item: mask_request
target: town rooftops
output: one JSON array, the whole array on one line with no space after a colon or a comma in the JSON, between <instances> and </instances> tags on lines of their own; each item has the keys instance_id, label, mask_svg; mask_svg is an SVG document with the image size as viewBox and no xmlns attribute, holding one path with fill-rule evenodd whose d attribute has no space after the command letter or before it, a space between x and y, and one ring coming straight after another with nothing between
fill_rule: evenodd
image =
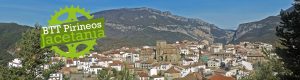
<instances>
[{"instance_id":1,"label":"town rooftops","mask_svg":"<svg viewBox=\"0 0 300 80\"><path fill-rule=\"evenodd\" d=\"M172 67L168 69L165 73L180 73L180 71L176 70L174 66L172 66Z\"/></svg>"}]
</instances>

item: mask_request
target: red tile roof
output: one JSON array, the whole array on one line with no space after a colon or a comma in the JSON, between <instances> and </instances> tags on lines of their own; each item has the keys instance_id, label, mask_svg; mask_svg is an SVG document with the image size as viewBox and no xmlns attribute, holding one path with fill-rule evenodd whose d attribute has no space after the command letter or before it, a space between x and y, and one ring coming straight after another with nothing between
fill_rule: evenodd
<instances>
[{"instance_id":1,"label":"red tile roof","mask_svg":"<svg viewBox=\"0 0 300 80\"><path fill-rule=\"evenodd\" d=\"M236 79L232 77L228 77L220 74L216 74L212 76L207 80L234 80Z\"/></svg>"},{"instance_id":2,"label":"red tile roof","mask_svg":"<svg viewBox=\"0 0 300 80\"><path fill-rule=\"evenodd\" d=\"M147 73L141 72L137 74L139 75L137 76L142 77L149 77Z\"/></svg>"}]
</instances>

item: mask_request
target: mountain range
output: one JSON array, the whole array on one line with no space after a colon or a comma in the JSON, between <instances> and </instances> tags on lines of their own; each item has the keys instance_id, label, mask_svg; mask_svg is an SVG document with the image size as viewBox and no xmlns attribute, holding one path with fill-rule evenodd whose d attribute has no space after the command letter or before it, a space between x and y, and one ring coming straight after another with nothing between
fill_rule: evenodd
<instances>
[{"instance_id":1,"label":"mountain range","mask_svg":"<svg viewBox=\"0 0 300 80\"><path fill-rule=\"evenodd\" d=\"M105 24L105 30L107 38L100 39L100 44L106 45L107 42L112 42L108 45L124 46L127 45L131 46L154 45L156 40L166 40L172 42L183 40L196 40L196 41L205 39L211 42L218 42L225 43L231 39L234 32L231 30L227 30L221 29L214 25L215 24L208 23L202 20L198 19L191 18L187 18L180 16L174 15L167 11L164 12L156 9L141 7L143 8L125 8L108 10L97 12L92 14L95 18L104 17L106 21ZM79 17L79 21L85 18L83 17ZM122 43L119 45L117 44ZM109 46L112 47L114 46Z\"/></svg>"},{"instance_id":2,"label":"mountain range","mask_svg":"<svg viewBox=\"0 0 300 80\"><path fill-rule=\"evenodd\" d=\"M249 41L251 42L258 41L270 43L274 43L274 39L278 38L275 35L275 27L280 24L280 16L270 16L262 20L246 23L240 24L237 30L228 30L222 29L211 23L205 22L204 20L192 18L188 18L172 14L171 12L167 11L162 11L155 9L143 7L139 8L126 8L106 10L93 13L94 18L105 17L105 31L106 37L98 40L98 46L96 50L103 51L114 48L119 48L124 46L135 47L146 45L155 45L156 40L167 40L168 42L172 42L184 40L192 40L197 41L205 39L212 43L225 43L223 44L232 43L237 43L241 41ZM11 45L15 44L21 37L22 32L31 27L15 24L17 23L0 23L0 31L1 55L9 49ZM85 20L85 17L79 17L78 20ZM292 11L292 8L287 10Z\"/></svg>"}]
</instances>

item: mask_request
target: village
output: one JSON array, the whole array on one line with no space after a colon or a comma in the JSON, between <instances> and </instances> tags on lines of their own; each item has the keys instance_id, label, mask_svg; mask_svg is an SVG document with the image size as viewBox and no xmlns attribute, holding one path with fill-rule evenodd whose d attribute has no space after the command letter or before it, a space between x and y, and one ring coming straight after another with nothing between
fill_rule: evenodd
<instances>
[{"instance_id":1,"label":"village","mask_svg":"<svg viewBox=\"0 0 300 80\"><path fill-rule=\"evenodd\" d=\"M125 69L129 71L131 75L134 75L134 80L238 80L252 73L256 64L262 62L266 61L264 51L271 51L274 47L271 45L266 43L256 42L252 43L248 42L241 42L238 44L228 44L224 45L220 43L210 43L206 40L198 41L187 41L189 40L178 41L174 43L168 43L164 40L157 40L155 46L131 47L124 47L99 53L100 52L92 52L86 56L75 59L65 58L57 56L58 57L52 57L50 64L55 64L61 61L65 64L57 73L51 73L49 80L62 80L64 76L69 76L71 80L84 80L97 79L97 75L99 75L101 70L107 69L110 70L115 69L113 70L121 71ZM18 59L14 59L13 61L9 62L8 67L22 67L21 63L22 61ZM47 69L48 67L43 66Z\"/></svg>"}]
</instances>

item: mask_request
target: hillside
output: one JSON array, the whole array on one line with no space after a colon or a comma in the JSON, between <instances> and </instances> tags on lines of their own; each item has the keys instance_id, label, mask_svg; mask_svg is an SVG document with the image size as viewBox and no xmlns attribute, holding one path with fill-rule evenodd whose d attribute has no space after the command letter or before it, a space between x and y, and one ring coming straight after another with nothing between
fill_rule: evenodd
<instances>
[{"instance_id":1,"label":"hillside","mask_svg":"<svg viewBox=\"0 0 300 80\"><path fill-rule=\"evenodd\" d=\"M256 41L269 43L274 44L278 38L277 37L275 34L276 34L276 27L280 25L281 19L280 20L280 15L276 15L278 16L270 16L264 19L257 21L246 23L240 24L238 28L235 33L231 42L233 43L237 43L243 41L255 42ZM287 9L286 8L285 12L290 12L294 10L294 7L291 7Z\"/></svg>"},{"instance_id":2,"label":"hillside","mask_svg":"<svg viewBox=\"0 0 300 80\"><path fill-rule=\"evenodd\" d=\"M6 65L3 63L5 63L9 60L13 58L13 56L6 51L11 47L14 46L15 43L20 39L21 39L22 33L31 27L27 26L25 26L14 23L0 23L0 38L1 36L0 41L0 65Z\"/></svg>"},{"instance_id":3,"label":"hillside","mask_svg":"<svg viewBox=\"0 0 300 80\"><path fill-rule=\"evenodd\" d=\"M233 40L235 43L243 41L255 42L257 41L269 43L275 43L275 42L277 38L275 34L276 32L276 25L277 27L280 23L280 21L281 21L279 16L270 16L262 20L258 21L252 22L241 24L239 26L235 33Z\"/></svg>"}]
</instances>

